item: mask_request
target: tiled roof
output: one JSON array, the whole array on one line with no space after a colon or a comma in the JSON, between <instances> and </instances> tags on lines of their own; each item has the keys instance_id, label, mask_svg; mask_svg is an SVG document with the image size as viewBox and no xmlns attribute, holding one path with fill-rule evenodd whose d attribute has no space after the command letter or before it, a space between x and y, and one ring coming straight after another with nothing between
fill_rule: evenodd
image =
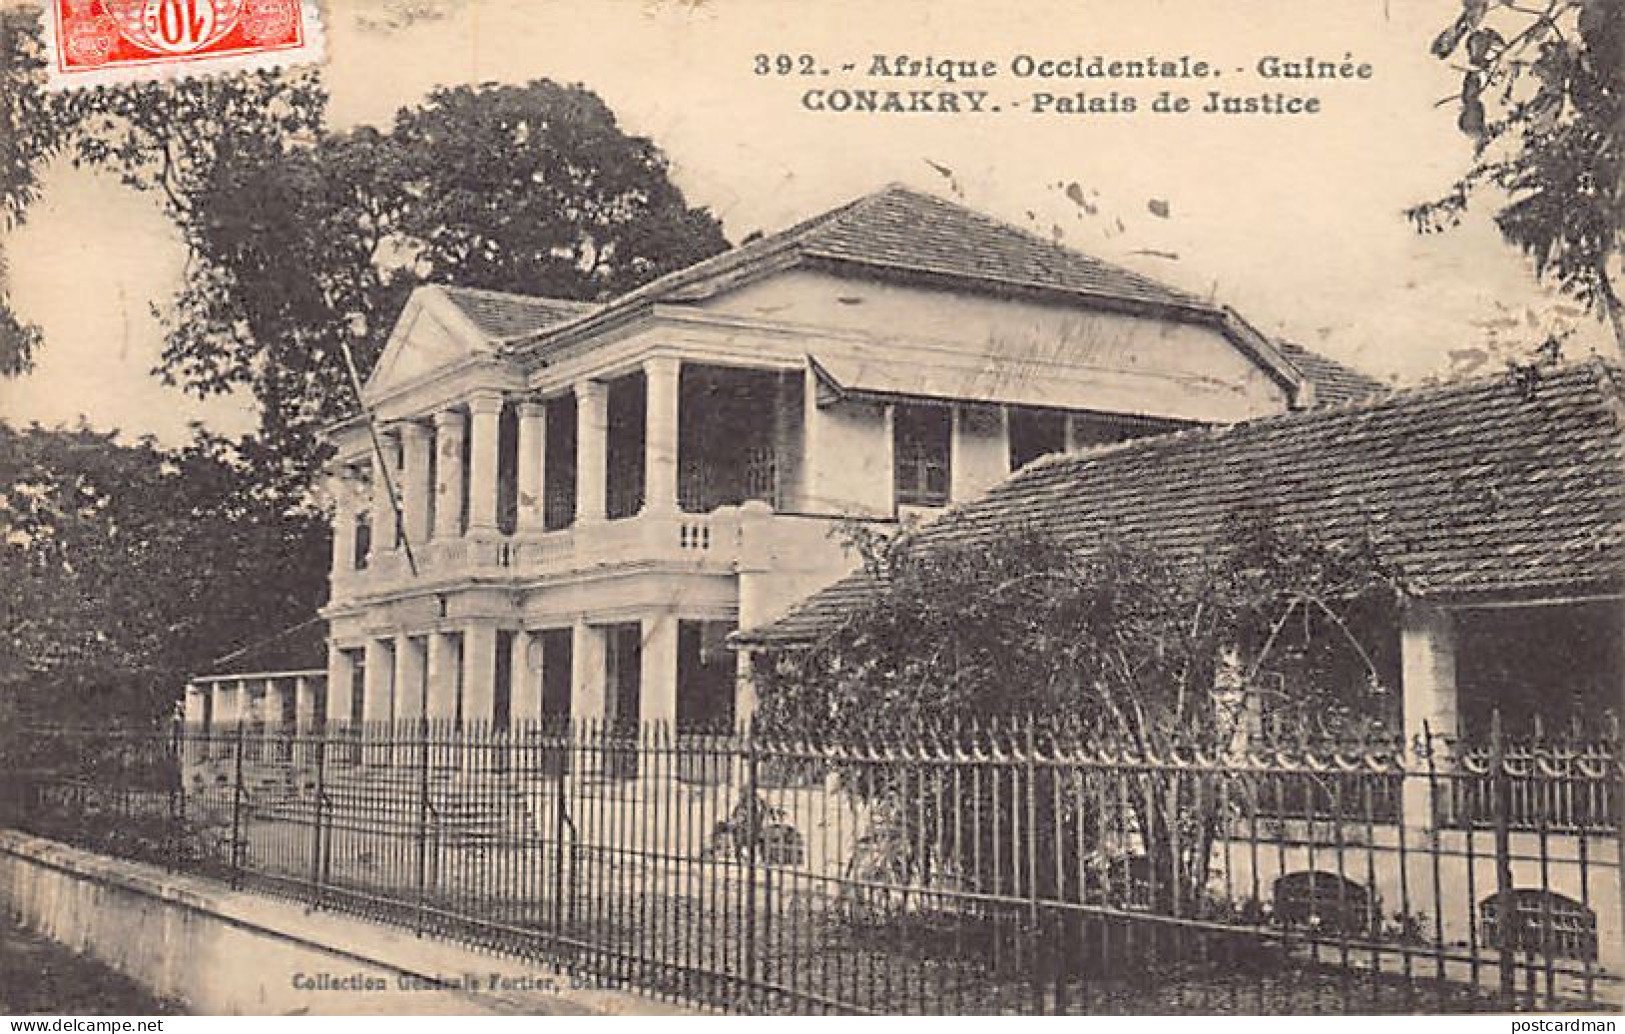
<instances>
[{"instance_id":1,"label":"tiled roof","mask_svg":"<svg viewBox=\"0 0 1625 1034\"><path fill-rule=\"evenodd\" d=\"M217 660L205 670L198 673L199 677L325 669L327 664L326 622L314 617L308 621L263 639L245 645Z\"/></svg>"},{"instance_id":2,"label":"tiled roof","mask_svg":"<svg viewBox=\"0 0 1625 1034\"><path fill-rule=\"evenodd\" d=\"M1596 361L1544 373L1529 391L1503 376L1402 391L1342 406L1330 406L1228 426L1185 431L1037 462L973 501L917 531L920 549L947 542L973 542L1030 526L1087 548L1108 533L1180 556L1211 548L1227 514L1252 509L1309 528L1335 543L1367 531L1415 595L1458 599L1521 598L1619 591L1625 565L1625 424L1620 371L1609 364ZM776 622L739 634L745 644L791 644L813 640L837 628L876 587L873 578L860 572L816 594Z\"/></svg>"},{"instance_id":3,"label":"tiled roof","mask_svg":"<svg viewBox=\"0 0 1625 1034\"><path fill-rule=\"evenodd\" d=\"M1288 340L1278 339L1274 342L1289 361L1314 383L1316 404L1336 404L1366 398L1392 390L1379 380Z\"/></svg>"},{"instance_id":4,"label":"tiled roof","mask_svg":"<svg viewBox=\"0 0 1625 1034\"><path fill-rule=\"evenodd\" d=\"M946 200L895 185L868 196L836 217L801 231L796 242L801 253L808 258L1064 293L1164 305L1209 307L1198 298Z\"/></svg>"},{"instance_id":5,"label":"tiled roof","mask_svg":"<svg viewBox=\"0 0 1625 1034\"><path fill-rule=\"evenodd\" d=\"M706 299L750 280L800 263L876 275L910 276L993 292L1023 291L1088 300L1096 304L1149 311L1216 327L1285 381L1295 381L1294 370L1313 383L1319 401L1343 401L1381 390L1382 384L1299 346L1267 340L1231 310L942 198L894 184L796 224L668 274L600 306L578 306L574 319L560 319L547 312L537 327L508 334L513 352L537 354L547 351L560 333L582 330L656 302L686 302ZM530 314L513 315L510 327L521 327ZM541 299L495 296L508 301L544 303ZM463 292L490 297L492 292Z\"/></svg>"},{"instance_id":6,"label":"tiled roof","mask_svg":"<svg viewBox=\"0 0 1625 1034\"><path fill-rule=\"evenodd\" d=\"M496 340L507 340L532 334L592 311L596 306L588 303L447 285L439 285L444 294L486 335Z\"/></svg>"}]
</instances>

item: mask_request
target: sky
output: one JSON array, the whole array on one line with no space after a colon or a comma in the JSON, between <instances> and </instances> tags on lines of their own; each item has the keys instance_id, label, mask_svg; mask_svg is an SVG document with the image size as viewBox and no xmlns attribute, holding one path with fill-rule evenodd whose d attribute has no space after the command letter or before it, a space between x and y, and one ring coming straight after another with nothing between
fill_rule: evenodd
<instances>
[{"instance_id":1,"label":"sky","mask_svg":"<svg viewBox=\"0 0 1625 1034\"><path fill-rule=\"evenodd\" d=\"M1456 231L1420 236L1402 216L1406 206L1440 195L1470 162L1471 142L1454 128L1455 73L1426 46L1461 6L1456 0L1070 0L1064 3L906 0L326 0L326 78L334 125L383 124L438 85L551 78L596 89L630 131L656 140L690 201L715 211L731 240L776 229L893 181L940 193L1108 260L1233 306L1255 325L1399 384L1466 368L1490 330L1518 326L1533 340L1563 321L1563 305L1535 281L1526 260L1499 240L1483 204ZM194 400L152 376L163 334L156 315L178 288L186 256L155 202L105 176L58 165L47 170L44 197L6 240L14 307L46 332L36 371L0 385L0 417L14 421L74 422L180 442L191 419L229 433L251 428L253 412L244 399ZM1221 70L1216 80L1129 81L1016 77L1014 58L1091 58L1193 57ZM985 90L1000 113L880 114L808 110L807 89ZM1201 106L1209 88L1240 96L1277 91L1320 98L1316 115L1166 115L1147 110L1165 85ZM868 75L876 55L993 61L997 77L959 82ZM1370 64L1369 79L1261 80L1256 63L1269 56ZM1033 93L1110 99L1113 88L1140 101L1133 114L1033 113ZM756 55L808 55L829 76L756 75ZM1603 328L1583 317L1569 354L1603 347Z\"/></svg>"}]
</instances>

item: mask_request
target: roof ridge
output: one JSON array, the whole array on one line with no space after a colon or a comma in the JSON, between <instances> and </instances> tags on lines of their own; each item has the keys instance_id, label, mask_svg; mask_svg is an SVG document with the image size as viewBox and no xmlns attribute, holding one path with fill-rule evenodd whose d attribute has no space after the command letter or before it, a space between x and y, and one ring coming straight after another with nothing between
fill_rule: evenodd
<instances>
[{"instance_id":1,"label":"roof ridge","mask_svg":"<svg viewBox=\"0 0 1625 1034\"><path fill-rule=\"evenodd\" d=\"M600 303L603 308L630 303L644 297L657 296L667 290L685 287L690 283L756 257L796 245L801 237L879 195L881 190L855 198L786 227L730 247L718 253L669 272L631 290Z\"/></svg>"},{"instance_id":2,"label":"roof ridge","mask_svg":"<svg viewBox=\"0 0 1625 1034\"><path fill-rule=\"evenodd\" d=\"M603 303L552 296L463 285L442 281L430 281L427 285L451 292L504 300L511 300L536 304L566 305L576 307L593 308Z\"/></svg>"},{"instance_id":3,"label":"roof ridge","mask_svg":"<svg viewBox=\"0 0 1625 1034\"><path fill-rule=\"evenodd\" d=\"M1270 429L1324 418L1331 415L1374 411L1389 407L1411 404L1424 399L1481 390L1509 382L1507 372L1430 384L1393 388L1384 393L1301 409L1274 413L1232 423L1198 426L1041 457L1011 475L1011 482L1026 472L1096 459L1115 452L1146 449L1163 444L1205 438L1217 441L1233 434L1261 428ZM1570 378L1584 371L1605 375L1616 393L1625 393L1625 382L1620 367L1599 356L1592 356L1555 367L1547 377Z\"/></svg>"},{"instance_id":4,"label":"roof ridge","mask_svg":"<svg viewBox=\"0 0 1625 1034\"><path fill-rule=\"evenodd\" d=\"M904 195L953 212L957 215L982 225L1013 233L1044 248L1074 259L1078 259L1139 281L1141 285L1171 294L1190 305L1216 314L1222 311L1222 307L1180 288L1174 287L1155 278L1067 244L1063 244L1028 228L962 203L899 181L893 181L882 188L858 199L847 207L855 211L859 204L897 195Z\"/></svg>"}]
</instances>

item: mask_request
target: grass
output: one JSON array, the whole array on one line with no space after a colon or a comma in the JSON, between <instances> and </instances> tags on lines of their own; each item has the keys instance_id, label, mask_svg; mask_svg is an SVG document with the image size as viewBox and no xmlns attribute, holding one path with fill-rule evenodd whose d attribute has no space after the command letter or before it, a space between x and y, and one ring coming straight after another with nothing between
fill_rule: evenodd
<instances>
[{"instance_id":1,"label":"grass","mask_svg":"<svg viewBox=\"0 0 1625 1034\"><path fill-rule=\"evenodd\" d=\"M90 958L28 930L8 918L0 921L0 1013L11 1015L179 1015L185 1013L178 1003L156 997L135 981Z\"/></svg>"}]
</instances>

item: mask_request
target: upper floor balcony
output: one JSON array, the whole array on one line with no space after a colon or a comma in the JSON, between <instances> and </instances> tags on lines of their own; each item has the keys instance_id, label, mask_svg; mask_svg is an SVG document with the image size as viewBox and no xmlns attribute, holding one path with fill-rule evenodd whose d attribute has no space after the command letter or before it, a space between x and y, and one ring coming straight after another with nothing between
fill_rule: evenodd
<instances>
[{"instance_id":1,"label":"upper floor balcony","mask_svg":"<svg viewBox=\"0 0 1625 1034\"><path fill-rule=\"evenodd\" d=\"M673 565L719 573L733 572L752 551L820 556L824 563L849 566L832 534L842 516L840 509L812 505L800 476L806 455L803 378L800 372L719 367L659 357L612 378L584 381L551 398L482 393L421 420L391 424L336 469L333 601L371 597L471 578L526 580L617 565Z\"/></svg>"},{"instance_id":2,"label":"upper floor balcony","mask_svg":"<svg viewBox=\"0 0 1625 1034\"><path fill-rule=\"evenodd\" d=\"M408 590L412 581L507 577L520 580L619 565L676 563L725 573L758 544L773 567L849 569L853 560L828 542L832 528L847 517L885 521L971 499L1038 455L1165 430L1170 422L1128 416L1003 405L977 399L915 398L894 393L828 392L815 366L760 368L721 365L656 354L633 366L559 386L551 395L481 389L430 414L385 425L374 438L359 424L341 444L342 461L335 470L334 601ZM748 512L772 518L759 528L750 523Z\"/></svg>"}]
</instances>

